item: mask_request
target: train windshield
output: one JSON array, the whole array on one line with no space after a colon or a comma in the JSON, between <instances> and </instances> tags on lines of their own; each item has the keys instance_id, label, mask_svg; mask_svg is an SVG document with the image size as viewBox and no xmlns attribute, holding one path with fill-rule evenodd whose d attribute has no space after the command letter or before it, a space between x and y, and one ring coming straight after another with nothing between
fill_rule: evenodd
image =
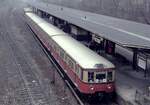
<instances>
[{"instance_id":1,"label":"train windshield","mask_svg":"<svg viewBox=\"0 0 150 105\"><path fill-rule=\"evenodd\" d=\"M95 81L96 83L100 83L107 82L106 77L106 73L105 72L103 73L95 73Z\"/></svg>"},{"instance_id":2,"label":"train windshield","mask_svg":"<svg viewBox=\"0 0 150 105\"><path fill-rule=\"evenodd\" d=\"M101 83L112 82L113 80L113 71L110 71L106 72L88 72L88 82L91 83Z\"/></svg>"}]
</instances>

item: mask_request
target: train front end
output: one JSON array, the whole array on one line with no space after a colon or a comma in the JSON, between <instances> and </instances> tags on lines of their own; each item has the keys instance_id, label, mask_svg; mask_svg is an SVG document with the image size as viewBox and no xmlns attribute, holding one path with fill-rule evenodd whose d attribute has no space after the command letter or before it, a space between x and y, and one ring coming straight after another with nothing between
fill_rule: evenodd
<instances>
[{"instance_id":1,"label":"train front end","mask_svg":"<svg viewBox=\"0 0 150 105\"><path fill-rule=\"evenodd\" d=\"M83 93L90 94L94 94L109 93L113 93L115 90L115 70L113 69L110 69L106 70L84 70L83 73L83 79L82 83L83 82L80 88L80 91Z\"/></svg>"}]
</instances>

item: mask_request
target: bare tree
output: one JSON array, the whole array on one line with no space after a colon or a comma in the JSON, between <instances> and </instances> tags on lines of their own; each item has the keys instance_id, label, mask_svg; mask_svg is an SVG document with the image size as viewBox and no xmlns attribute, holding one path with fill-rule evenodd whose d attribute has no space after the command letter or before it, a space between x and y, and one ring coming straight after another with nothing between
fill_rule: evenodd
<instances>
[{"instance_id":1,"label":"bare tree","mask_svg":"<svg viewBox=\"0 0 150 105\"><path fill-rule=\"evenodd\" d=\"M143 2L143 4L137 5L139 9L141 16L145 22L146 24L150 24L150 19L149 21L150 18L148 17L149 15L148 16L147 6L149 3L147 2L149 1L145 0ZM148 6L148 8L149 8L149 7ZM148 3L148 4L147 4L147 3Z\"/></svg>"}]
</instances>

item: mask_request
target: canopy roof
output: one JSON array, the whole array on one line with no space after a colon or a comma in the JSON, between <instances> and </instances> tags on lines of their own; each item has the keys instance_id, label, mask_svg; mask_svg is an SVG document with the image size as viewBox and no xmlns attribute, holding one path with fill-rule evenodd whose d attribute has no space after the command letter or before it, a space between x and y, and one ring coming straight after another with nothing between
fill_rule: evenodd
<instances>
[{"instance_id":1,"label":"canopy roof","mask_svg":"<svg viewBox=\"0 0 150 105\"><path fill-rule=\"evenodd\" d=\"M30 5L46 12L52 15L67 21L82 28L99 35L104 38L123 46L130 47L146 49L150 49L150 26L145 24L133 22L131 21L120 19L102 15L97 14L79 10L65 7L60 6L52 4L49 4L41 2L33 2L35 3L30 2Z\"/></svg>"}]
</instances>

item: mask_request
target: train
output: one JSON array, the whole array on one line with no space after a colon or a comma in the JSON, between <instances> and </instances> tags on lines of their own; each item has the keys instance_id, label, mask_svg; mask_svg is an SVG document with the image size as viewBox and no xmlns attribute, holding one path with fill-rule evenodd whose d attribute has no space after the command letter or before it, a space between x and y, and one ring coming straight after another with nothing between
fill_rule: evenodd
<instances>
[{"instance_id":1,"label":"train","mask_svg":"<svg viewBox=\"0 0 150 105\"><path fill-rule=\"evenodd\" d=\"M40 17L34 13L26 11L25 12L26 22L35 34L45 47L50 53L62 69L63 71L68 77L72 83L77 89L81 94L88 95L96 95L107 94L111 95L114 94L115 90L115 65L108 60L101 56L96 53L84 45L73 38L68 34L59 29Z\"/></svg>"}]
</instances>

